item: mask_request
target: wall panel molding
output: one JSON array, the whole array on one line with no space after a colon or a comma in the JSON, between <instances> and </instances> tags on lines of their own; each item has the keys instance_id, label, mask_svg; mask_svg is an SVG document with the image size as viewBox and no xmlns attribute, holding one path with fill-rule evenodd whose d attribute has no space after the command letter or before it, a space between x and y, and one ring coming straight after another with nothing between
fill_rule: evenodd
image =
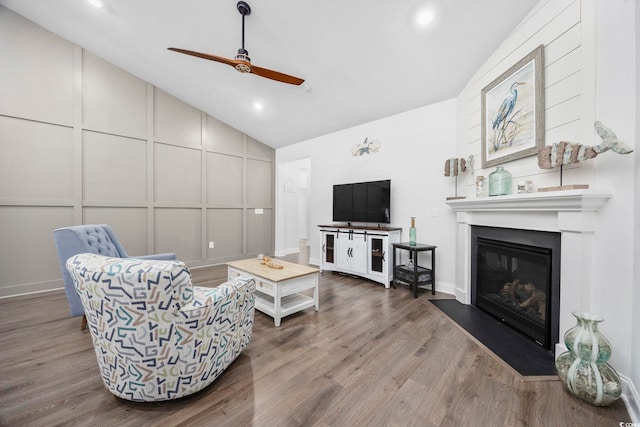
<instances>
[{"instance_id":1,"label":"wall panel molding","mask_svg":"<svg viewBox=\"0 0 640 427\"><path fill-rule=\"evenodd\" d=\"M20 126L2 126L1 137L16 141L29 135L29 144L5 145L4 161L7 167L0 171L3 188L0 199L0 222L1 250L8 254L0 263L4 278L0 282L0 297L62 287L52 235L54 228L85 223L110 223L130 254L173 252L190 266L202 266L255 256L246 250L274 253L274 231L273 194L275 150L98 57L3 8L0 40L8 40L7 32L19 28L27 40L34 37L44 44L22 43L16 47L9 46L8 60L36 54L49 45L62 55L42 55L38 68L19 73L0 73L0 87L12 88L0 102L0 120L15 122ZM262 216L254 215L252 206L248 206L247 189L260 187L266 195L260 202L266 213ZM217 156L231 156L232 168L210 161ZM46 76L47 85L42 87L42 70L59 70L62 74ZM34 269L24 264L35 257L43 261ZM228 199L220 191L224 187L238 193ZM53 101L67 99L61 111L55 111L59 104ZM25 239L18 238L18 230L27 230ZM27 92L39 87L36 99ZM260 172L246 171L257 163ZM208 249L209 240L216 243L215 249ZM252 218L249 230L248 209ZM154 197L159 188L161 198Z\"/></svg>"}]
</instances>

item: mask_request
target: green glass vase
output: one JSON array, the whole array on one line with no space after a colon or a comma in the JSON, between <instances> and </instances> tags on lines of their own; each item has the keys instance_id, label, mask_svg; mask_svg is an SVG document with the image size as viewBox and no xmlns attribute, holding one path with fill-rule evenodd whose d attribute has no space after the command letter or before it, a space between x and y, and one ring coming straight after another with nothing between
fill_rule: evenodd
<instances>
[{"instance_id":1,"label":"green glass vase","mask_svg":"<svg viewBox=\"0 0 640 427\"><path fill-rule=\"evenodd\" d=\"M560 379L568 391L577 397L595 406L606 406L621 397L621 382L617 373L607 362L611 354L611 346L609 342L598 330L598 324L604 320L600 317L588 313L572 312L573 316L577 318L577 324L566 332L564 336L565 345L569 350L558 357L556 361L556 370Z\"/></svg>"},{"instance_id":2,"label":"green glass vase","mask_svg":"<svg viewBox=\"0 0 640 427\"><path fill-rule=\"evenodd\" d=\"M411 246L415 246L416 244L416 232L415 221L415 217L411 217L411 226L409 230L410 244Z\"/></svg>"},{"instance_id":3,"label":"green glass vase","mask_svg":"<svg viewBox=\"0 0 640 427\"><path fill-rule=\"evenodd\" d=\"M512 177L511 173L507 171L501 166L497 166L496 170L489 175L489 196L495 196L508 195L512 194Z\"/></svg>"}]
</instances>

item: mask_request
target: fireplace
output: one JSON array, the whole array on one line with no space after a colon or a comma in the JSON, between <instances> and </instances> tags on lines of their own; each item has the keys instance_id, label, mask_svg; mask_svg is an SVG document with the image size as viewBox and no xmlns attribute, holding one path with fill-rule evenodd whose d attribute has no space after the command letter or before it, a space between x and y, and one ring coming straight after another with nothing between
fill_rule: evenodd
<instances>
[{"instance_id":1,"label":"fireplace","mask_svg":"<svg viewBox=\"0 0 640 427\"><path fill-rule=\"evenodd\" d=\"M561 238L560 233L484 226L471 226L471 303L480 309L490 314L547 349L552 351L552 346L558 342L559 327L560 259Z\"/></svg>"},{"instance_id":2,"label":"fireplace","mask_svg":"<svg viewBox=\"0 0 640 427\"><path fill-rule=\"evenodd\" d=\"M471 229L475 226L533 230L560 234L563 252L560 263L560 297L554 302L559 305L559 330L564 332L576 324L570 312L580 309L588 310L592 298L593 278L589 266L596 261L593 257L594 234L597 229L598 212L612 196L612 191L605 189L586 189L522 194L481 198L471 198L447 201L447 203L456 213L457 230L456 235L456 280L452 290L458 301L464 304L471 304ZM555 354L567 351L563 344L556 339Z\"/></svg>"}]
</instances>

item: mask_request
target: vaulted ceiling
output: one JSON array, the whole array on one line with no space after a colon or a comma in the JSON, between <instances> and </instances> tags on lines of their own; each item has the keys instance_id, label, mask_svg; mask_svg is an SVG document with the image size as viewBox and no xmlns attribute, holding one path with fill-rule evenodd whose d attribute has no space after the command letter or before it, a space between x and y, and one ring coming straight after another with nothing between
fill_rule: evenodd
<instances>
[{"instance_id":1,"label":"vaulted ceiling","mask_svg":"<svg viewBox=\"0 0 640 427\"><path fill-rule=\"evenodd\" d=\"M95 8L85 0L0 0L1 4L32 21L272 147L276 148L457 96L472 75L535 5L538 0L408 0L400 2L380 0L247 0L253 12L245 19L246 35L245 46L254 65L279 71L306 79L304 86L295 86L237 72L229 66L168 51L167 47L178 47L233 58L241 44L241 16L236 7L236 0L102 0L104 8ZM422 27L417 22L417 15L425 9L433 13L431 25ZM263 109L254 108L258 102Z\"/></svg>"}]
</instances>

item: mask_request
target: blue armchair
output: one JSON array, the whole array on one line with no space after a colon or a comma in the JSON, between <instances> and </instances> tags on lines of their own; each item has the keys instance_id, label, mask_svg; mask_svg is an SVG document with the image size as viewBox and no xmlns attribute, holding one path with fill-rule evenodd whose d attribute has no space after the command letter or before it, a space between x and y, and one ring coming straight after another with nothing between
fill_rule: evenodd
<instances>
[{"instance_id":1,"label":"blue armchair","mask_svg":"<svg viewBox=\"0 0 640 427\"><path fill-rule=\"evenodd\" d=\"M72 316L81 316L85 314L81 301L75 289L73 281L66 267L66 263L69 258L82 253L90 253L117 258L130 258L109 225L103 224L101 225L84 225L65 227L54 230L53 235L57 251L67 298ZM137 256L133 258L152 260L176 260L176 253L166 253L153 255Z\"/></svg>"}]
</instances>

